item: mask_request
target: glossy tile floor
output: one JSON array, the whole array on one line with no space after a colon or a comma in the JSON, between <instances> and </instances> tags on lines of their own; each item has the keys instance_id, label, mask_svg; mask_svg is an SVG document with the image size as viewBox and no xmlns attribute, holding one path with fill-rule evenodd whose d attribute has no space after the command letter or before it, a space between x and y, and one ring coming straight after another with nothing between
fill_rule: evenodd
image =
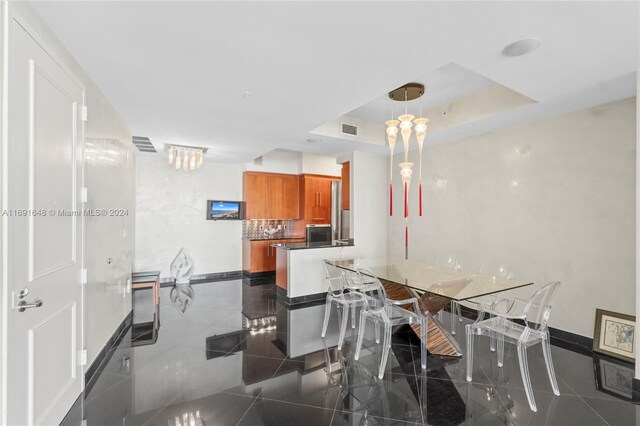
<instances>
[{"instance_id":1,"label":"glossy tile floor","mask_svg":"<svg viewBox=\"0 0 640 426\"><path fill-rule=\"evenodd\" d=\"M523 388L514 346L505 345L505 367L497 369L495 355L488 350L488 340L476 338L474 383L466 383L464 361L429 357L428 371L420 370L418 343L409 329L396 331L384 380L376 379L380 350L371 337L367 336L360 361L353 361L354 334L351 328L342 351L335 350L338 322L334 311L326 340L319 337L325 305L288 310L276 300L275 286L271 284L251 286L239 280L192 285L192 298L183 314L171 301L171 288L161 289L161 322L156 343L148 344L146 334L132 338L130 329L99 373L97 381L72 409L62 424L77 425L85 418L87 425L379 425L423 424L436 425L476 424L481 425L634 425L640 414L635 405L625 400L630 394L630 366L553 347L553 355L561 393L559 397L554 396L549 385L540 348L531 348L529 362L538 408L537 414L530 411ZM136 324L144 314L144 304L151 300L136 296ZM457 336L464 334L462 323Z\"/></svg>"}]
</instances>

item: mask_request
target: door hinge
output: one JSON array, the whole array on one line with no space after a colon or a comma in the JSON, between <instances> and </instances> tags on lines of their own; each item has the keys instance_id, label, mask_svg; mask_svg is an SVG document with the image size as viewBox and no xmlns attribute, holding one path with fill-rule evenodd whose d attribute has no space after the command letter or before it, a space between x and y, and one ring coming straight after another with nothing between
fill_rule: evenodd
<instances>
[{"instance_id":1,"label":"door hinge","mask_svg":"<svg viewBox=\"0 0 640 426\"><path fill-rule=\"evenodd\" d=\"M88 279L87 278L87 269L81 269L81 284L87 284Z\"/></svg>"},{"instance_id":2,"label":"door hinge","mask_svg":"<svg viewBox=\"0 0 640 426\"><path fill-rule=\"evenodd\" d=\"M80 351L79 352L79 365L84 366L87 364L87 351L88 350L84 349Z\"/></svg>"},{"instance_id":3,"label":"door hinge","mask_svg":"<svg viewBox=\"0 0 640 426\"><path fill-rule=\"evenodd\" d=\"M83 122L86 122L88 119L88 110L87 106L82 106L81 109L81 117Z\"/></svg>"},{"instance_id":4,"label":"door hinge","mask_svg":"<svg viewBox=\"0 0 640 426\"><path fill-rule=\"evenodd\" d=\"M81 190L81 198L80 202L83 203L87 203L88 201L88 191L87 187L82 187Z\"/></svg>"}]
</instances>

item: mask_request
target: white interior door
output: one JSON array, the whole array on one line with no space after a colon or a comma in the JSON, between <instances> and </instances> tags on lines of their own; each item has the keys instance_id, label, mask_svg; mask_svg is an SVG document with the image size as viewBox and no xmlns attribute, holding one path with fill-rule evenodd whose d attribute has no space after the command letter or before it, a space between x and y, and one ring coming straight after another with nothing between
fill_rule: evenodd
<instances>
[{"instance_id":1,"label":"white interior door","mask_svg":"<svg viewBox=\"0 0 640 426\"><path fill-rule=\"evenodd\" d=\"M82 341L82 217L73 215L81 209L82 157L83 134L82 113L84 90L77 82L20 24L14 17L9 20L8 149L8 271L9 307L7 321L8 348L7 353L7 419L10 424L58 424L81 392L84 384L79 357ZM19 309L22 302L27 309Z\"/></svg>"}]
</instances>

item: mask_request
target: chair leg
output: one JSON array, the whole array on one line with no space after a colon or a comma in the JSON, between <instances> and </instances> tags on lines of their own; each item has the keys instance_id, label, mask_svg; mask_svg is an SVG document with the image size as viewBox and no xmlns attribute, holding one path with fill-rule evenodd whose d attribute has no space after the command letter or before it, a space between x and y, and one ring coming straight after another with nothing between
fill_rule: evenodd
<instances>
[{"instance_id":1,"label":"chair leg","mask_svg":"<svg viewBox=\"0 0 640 426\"><path fill-rule=\"evenodd\" d=\"M462 316L461 310L461 306L460 303L456 303L456 310L458 318L458 321L461 322L463 321Z\"/></svg>"},{"instance_id":2,"label":"chair leg","mask_svg":"<svg viewBox=\"0 0 640 426\"><path fill-rule=\"evenodd\" d=\"M374 322L375 332L375 340L376 344L379 344L380 342L380 326L378 322L376 321Z\"/></svg>"},{"instance_id":3,"label":"chair leg","mask_svg":"<svg viewBox=\"0 0 640 426\"><path fill-rule=\"evenodd\" d=\"M535 412L537 411L537 409L534 397L531 383L529 373L527 357L527 349L524 344L518 343L517 348L518 352L518 356L520 367L522 379L525 389L527 397L531 410Z\"/></svg>"},{"instance_id":4,"label":"chair leg","mask_svg":"<svg viewBox=\"0 0 640 426\"><path fill-rule=\"evenodd\" d=\"M494 332L490 332L489 336L490 340L490 350L491 352L495 352L496 350L496 336Z\"/></svg>"},{"instance_id":5,"label":"chair leg","mask_svg":"<svg viewBox=\"0 0 640 426\"><path fill-rule=\"evenodd\" d=\"M349 315L350 306L346 304L342 306L343 310L342 314L342 318L340 326L340 331L337 348L339 350L341 350L345 335L348 321Z\"/></svg>"},{"instance_id":6,"label":"chair leg","mask_svg":"<svg viewBox=\"0 0 640 426\"><path fill-rule=\"evenodd\" d=\"M357 341L356 350L354 357L355 361L359 359L360 352L362 345L366 327L366 322L365 311L363 310L360 315L360 322Z\"/></svg>"},{"instance_id":7,"label":"chair leg","mask_svg":"<svg viewBox=\"0 0 640 426\"><path fill-rule=\"evenodd\" d=\"M379 372L379 376L378 374L379 379L383 379L385 372L388 356L390 349L391 328L390 324L385 324L384 337L382 348L382 358L380 363Z\"/></svg>"},{"instance_id":8,"label":"chair leg","mask_svg":"<svg viewBox=\"0 0 640 426\"><path fill-rule=\"evenodd\" d=\"M356 305L354 304L350 306L351 312L351 325L352 329L355 329L356 327Z\"/></svg>"},{"instance_id":9,"label":"chair leg","mask_svg":"<svg viewBox=\"0 0 640 426\"><path fill-rule=\"evenodd\" d=\"M327 329L330 316L331 308L331 301L327 298L324 320L321 335L322 338L324 338L326 334Z\"/></svg>"},{"instance_id":10,"label":"chair leg","mask_svg":"<svg viewBox=\"0 0 640 426\"><path fill-rule=\"evenodd\" d=\"M427 339L428 321L426 317L422 317L420 326L421 332L421 367L424 371L426 369L427 359L426 349Z\"/></svg>"},{"instance_id":11,"label":"chair leg","mask_svg":"<svg viewBox=\"0 0 640 426\"><path fill-rule=\"evenodd\" d=\"M450 304L451 312L451 320L450 318L451 324L451 334L453 335L457 334L456 333L457 314L456 316L457 309L457 303L455 300L451 300Z\"/></svg>"},{"instance_id":12,"label":"chair leg","mask_svg":"<svg viewBox=\"0 0 640 426\"><path fill-rule=\"evenodd\" d=\"M560 395L559 389L556 378L552 360L551 353L550 343L550 339L548 337L542 342L543 346L543 352L546 366L548 374L552 387L554 394L558 396Z\"/></svg>"},{"instance_id":13,"label":"chair leg","mask_svg":"<svg viewBox=\"0 0 640 426\"><path fill-rule=\"evenodd\" d=\"M466 363L466 379L468 382L472 382L473 360L473 354L474 336L471 323L465 326L466 336L466 341L467 349L466 347L467 355L466 353L467 358Z\"/></svg>"},{"instance_id":14,"label":"chair leg","mask_svg":"<svg viewBox=\"0 0 640 426\"><path fill-rule=\"evenodd\" d=\"M504 335L501 335L497 337L497 366L499 367L503 367L504 355Z\"/></svg>"}]
</instances>

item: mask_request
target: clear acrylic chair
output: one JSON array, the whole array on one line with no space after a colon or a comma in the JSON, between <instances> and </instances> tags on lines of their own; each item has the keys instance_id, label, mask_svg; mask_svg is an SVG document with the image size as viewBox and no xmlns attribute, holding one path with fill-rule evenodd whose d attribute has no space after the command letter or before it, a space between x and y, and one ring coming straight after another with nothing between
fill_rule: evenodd
<instances>
[{"instance_id":1,"label":"clear acrylic chair","mask_svg":"<svg viewBox=\"0 0 640 426\"><path fill-rule=\"evenodd\" d=\"M537 411L528 369L527 354L527 348L538 343L542 344L544 358L550 382L555 395L560 395L551 357L550 340L547 324L549 319L551 307L550 302L551 298L559 286L560 282L552 282L539 290L527 301L519 299L505 300L494 306L495 309L490 312L494 317L475 323L466 325L467 355L466 369L467 373L467 381L472 382L474 335L496 335L498 343L497 352L498 366L502 368L504 355L504 341L506 340L517 345L517 350L522 379L530 407L533 412ZM519 324L516 320L524 321L524 326Z\"/></svg>"},{"instance_id":2,"label":"clear acrylic chair","mask_svg":"<svg viewBox=\"0 0 640 426\"><path fill-rule=\"evenodd\" d=\"M341 350L345 335L350 309L352 313L352 327L355 328L355 316L357 307L363 305L365 298L363 294L357 291L351 291L345 292L347 281L346 275L347 271L336 267L327 260L323 260L325 268L328 285L325 313L321 336L323 339L325 337L331 313L331 308L333 304L342 308L342 315L340 323L340 330L337 348Z\"/></svg>"},{"instance_id":3,"label":"clear acrylic chair","mask_svg":"<svg viewBox=\"0 0 640 426\"><path fill-rule=\"evenodd\" d=\"M426 357L427 319L421 312L417 298L412 298L404 300L392 300L387 298L384 288L378 279L369 271L365 269L357 269L362 282L370 282L365 294L363 308L360 315L360 321L357 345L354 359L358 360L363 343L367 320L373 320L377 332L379 325L384 326L384 333L381 359L378 376L381 380L384 375L391 343L391 334L393 326L408 324L420 324L421 356L421 368L426 370ZM414 308L413 312L400 307L411 303ZM379 342L378 334L375 341Z\"/></svg>"},{"instance_id":4,"label":"clear acrylic chair","mask_svg":"<svg viewBox=\"0 0 640 426\"><path fill-rule=\"evenodd\" d=\"M499 278L510 280L513 279L513 273L510 267L505 263L493 260L486 260L482 265L478 271L483 274L493 275L494 279ZM505 298L494 295L486 295L463 301L470 304L472 308L476 310L478 314L477 321L482 321L488 311L496 303L497 303ZM456 326L458 322L462 322L461 306L463 303L452 299L451 304L451 334L456 335ZM492 339L491 346L491 351L496 350Z\"/></svg>"}]
</instances>

